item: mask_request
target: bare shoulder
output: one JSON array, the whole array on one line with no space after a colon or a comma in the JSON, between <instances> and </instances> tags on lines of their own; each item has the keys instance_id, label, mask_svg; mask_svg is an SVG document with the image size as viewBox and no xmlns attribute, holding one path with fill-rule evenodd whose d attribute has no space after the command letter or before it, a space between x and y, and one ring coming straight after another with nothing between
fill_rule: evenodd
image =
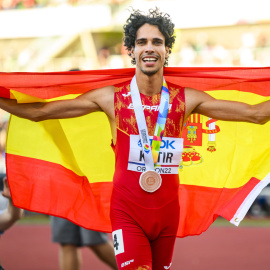
<instances>
[{"instance_id":1,"label":"bare shoulder","mask_svg":"<svg viewBox=\"0 0 270 270\"><path fill-rule=\"evenodd\" d=\"M187 87L185 89L186 113L185 114L186 119L190 114L191 114L196 112L196 108L197 108L203 103L207 101L213 100L215 98L213 98L209 95L206 93L202 91Z\"/></svg>"},{"instance_id":2,"label":"bare shoulder","mask_svg":"<svg viewBox=\"0 0 270 270\"><path fill-rule=\"evenodd\" d=\"M106 87L90 90L82 95L83 96L87 99L92 99L90 100L95 101L99 100L102 101L104 99L109 99L113 97L114 96L114 92L115 90L114 86L106 86Z\"/></svg>"},{"instance_id":3,"label":"bare shoulder","mask_svg":"<svg viewBox=\"0 0 270 270\"><path fill-rule=\"evenodd\" d=\"M105 112L109 117L114 118L114 95L115 87L113 86L106 86L106 87L95 89L87 92L82 95L82 98L95 103L99 106L101 110Z\"/></svg>"},{"instance_id":4,"label":"bare shoulder","mask_svg":"<svg viewBox=\"0 0 270 270\"><path fill-rule=\"evenodd\" d=\"M193 88L186 87L185 90L185 95L186 99L192 99L196 101L201 101L199 100L203 101L209 99L207 98L211 98L211 96L204 92Z\"/></svg>"}]
</instances>

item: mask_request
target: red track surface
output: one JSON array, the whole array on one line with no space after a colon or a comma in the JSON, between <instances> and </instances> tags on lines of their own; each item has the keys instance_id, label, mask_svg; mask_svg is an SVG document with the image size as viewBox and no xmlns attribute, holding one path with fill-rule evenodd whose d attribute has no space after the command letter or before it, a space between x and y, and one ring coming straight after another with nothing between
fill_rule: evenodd
<instances>
[{"instance_id":1,"label":"red track surface","mask_svg":"<svg viewBox=\"0 0 270 270\"><path fill-rule=\"evenodd\" d=\"M270 265L270 228L252 228L242 227L238 228L230 227L212 227L206 232L199 236L177 239L173 261L172 270L255 270L260 270L269 269ZM51 233L49 225L16 225L8 231L1 237L0 244L0 255L2 263L6 270L58 270L57 254L58 246L51 243ZM83 247L83 270L109 270L109 268L103 264L87 249Z\"/></svg>"}]
</instances>

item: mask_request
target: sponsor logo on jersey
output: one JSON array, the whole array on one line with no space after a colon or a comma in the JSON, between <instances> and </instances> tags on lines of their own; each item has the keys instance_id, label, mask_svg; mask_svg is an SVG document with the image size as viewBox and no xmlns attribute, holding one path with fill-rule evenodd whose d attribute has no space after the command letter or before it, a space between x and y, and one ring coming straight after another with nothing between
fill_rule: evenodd
<instances>
[{"instance_id":1,"label":"sponsor logo on jersey","mask_svg":"<svg viewBox=\"0 0 270 270\"><path fill-rule=\"evenodd\" d=\"M151 106L146 105L142 105L143 109L144 110L155 111L159 111L159 107L160 107L159 105ZM128 109L133 109L134 111L134 108L133 103L130 103L128 107ZM171 110L172 104L169 104L169 111Z\"/></svg>"},{"instance_id":2,"label":"sponsor logo on jersey","mask_svg":"<svg viewBox=\"0 0 270 270\"><path fill-rule=\"evenodd\" d=\"M134 262L134 259L127 261L121 264L121 266L122 268Z\"/></svg>"}]
</instances>

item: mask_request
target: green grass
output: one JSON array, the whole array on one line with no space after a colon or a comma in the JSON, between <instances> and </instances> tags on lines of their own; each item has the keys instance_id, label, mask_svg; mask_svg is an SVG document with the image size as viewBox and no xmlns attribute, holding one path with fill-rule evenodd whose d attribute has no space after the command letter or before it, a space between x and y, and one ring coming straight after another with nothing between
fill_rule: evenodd
<instances>
[{"instance_id":1,"label":"green grass","mask_svg":"<svg viewBox=\"0 0 270 270\"><path fill-rule=\"evenodd\" d=\"M49 225L50 221L49 216L40 214L36 214L34 215L25 215L19 220L17 224L24 225Z\"/></svg>"},{"instance_id":2,"label":"green grass","mask_svg":"<svg viewBox=\"0 0 270 270\"><path fill-rule=\"evenodd\" d=\"M240 227L270 227L270 219L268 218L255 218L247 217L242 220L239 226ZM235 227L235 226L225 219L221 217L219 217L213 224L212 226L227 227Z\"/></svg>"}]
</instances>

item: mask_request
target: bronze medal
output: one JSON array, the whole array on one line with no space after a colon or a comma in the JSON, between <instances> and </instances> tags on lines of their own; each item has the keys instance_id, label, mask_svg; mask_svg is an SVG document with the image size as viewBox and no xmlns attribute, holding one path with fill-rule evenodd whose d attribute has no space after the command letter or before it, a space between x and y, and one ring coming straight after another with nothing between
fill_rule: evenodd
<instances>
[{"instance_id":1,"label":"bronze medal","mask_svg":"<svg viewBox=\"0 0 270 270\"><path fill-rule=\"evenodd\" d=\"M151 170L149 171L143 172L140 177L140 178L139 182L142 189L146 191L151 193L156 191L161 186L162 180L161 175L156 172Z\"/></svg>"}]
</instances>

